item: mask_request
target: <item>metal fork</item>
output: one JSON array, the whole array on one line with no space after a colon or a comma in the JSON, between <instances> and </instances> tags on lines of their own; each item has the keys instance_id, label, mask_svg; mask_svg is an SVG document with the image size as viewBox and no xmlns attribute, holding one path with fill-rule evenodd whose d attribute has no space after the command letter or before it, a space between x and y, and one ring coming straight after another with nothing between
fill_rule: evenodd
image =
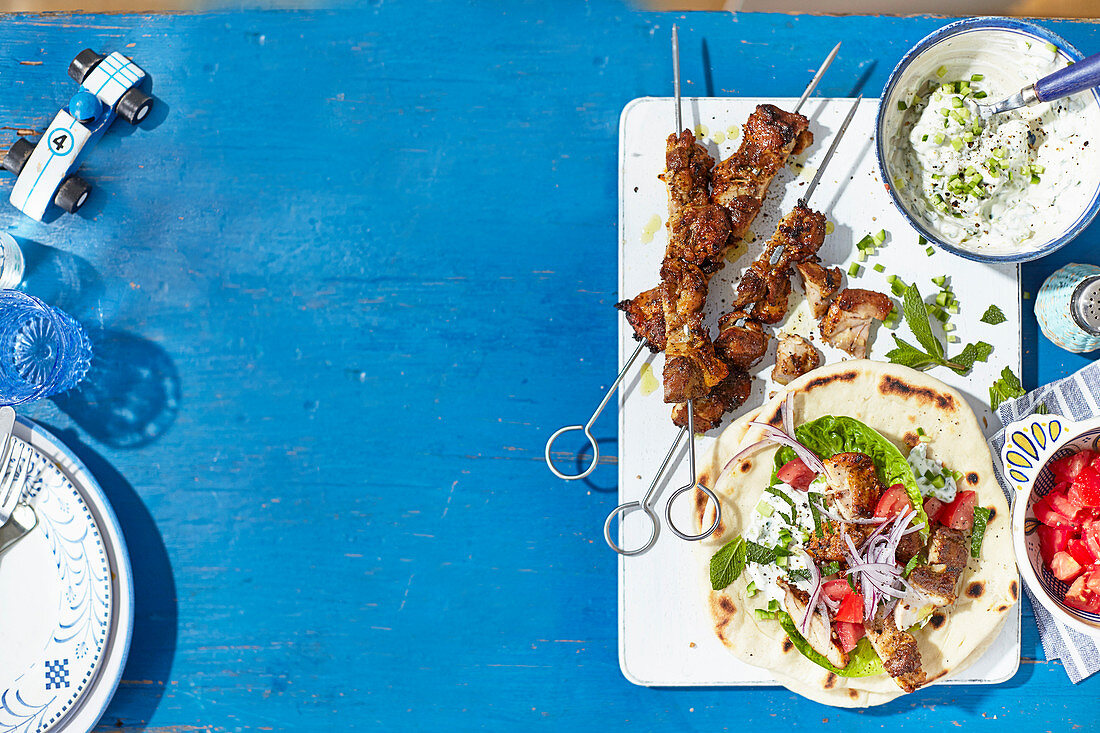
<instances>
[{"instance_id":1,"label":"metal fork","mask_svg":"<svg viewBox=\"0 0 1100 733\"><path fill-rule=\"evenodd\" d=\"M15 420L15 411L10 407L0 407L0 439L3 443L0 455L0 509L0 554L31 531L37 524L37 515L30 505L21 501L24 489L30 480L34 454L33 448L21 441L15 441L12 436Z\"/></svg>"}]
</instances>

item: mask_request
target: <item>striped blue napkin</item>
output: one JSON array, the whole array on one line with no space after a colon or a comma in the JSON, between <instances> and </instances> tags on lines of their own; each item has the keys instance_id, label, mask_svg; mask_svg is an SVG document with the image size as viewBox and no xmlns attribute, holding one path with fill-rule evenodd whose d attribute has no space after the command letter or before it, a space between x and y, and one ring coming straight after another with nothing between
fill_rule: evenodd
<instances>
[{"instance_id":1,"label":"striped blue napkin","mask_svg":"<svg viewBox=\"0 0 1100 733\"><path fill-rule=\"evenodd\" d=\"M1042 404L1051 414L1059 414L1078 421L1100 415L1100 362L1093 362L1070 376L1043 386L1017 399L1002 403L996 410L1003 426L1033 413ZM1035 601L1032 593L1028 590L1043 647L1048 661L1060 658L1071 681L1076 683L1100 670L1100 650L1096 641L1055 620L1051 614ZM990 439L995 471L1003 489L1011 502L1011 491L1000 472L1000 452L1005 440L1003 429Z\"/></svg>"}]
</instances>

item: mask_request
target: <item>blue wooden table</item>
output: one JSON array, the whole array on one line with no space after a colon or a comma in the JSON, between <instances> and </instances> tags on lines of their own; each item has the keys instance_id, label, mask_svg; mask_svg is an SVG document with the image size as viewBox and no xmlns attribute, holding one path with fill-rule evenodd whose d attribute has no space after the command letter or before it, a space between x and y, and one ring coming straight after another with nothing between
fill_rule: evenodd
<instances>
[{"instance_id":1,"label":"blue wooden table","mask_svg":"<svg viewBox=\"0 0 1100 733\"><path fill-rule=\"evenodd\" d=\"M541 463L543 442L553 428L587 414L616 371L616 129L621 109L632 97L669 94L668 31L679 21L687 94L795 96L836 39L846 43L818 93L834 96L877 95L897 58L944 19L638 13L618 4L373 3L357 10L148 16L12 16L0 27L0 145L23 132L40 132L74 88L64 71L82 47L124 51L150 72L159 106L145 126L111 131L85 165L96 190L80 215L38 225L3 204L2 224L21 241L29 261L26 289L72 312L93 330L100 360L85 390L26 410L62 435L98 476L119 514L134 562L138 613L129 665L101 727L163 730L572 729L783 730L803 722L890 729L1066 730L1094 728L1100 678L1071 687L1059 663L1046 663L1026 604L1022 664L1012 681L997 687L937 687L866 713L829 710L780 689L658 690L632 686L619 674L616 634L616 559L599 538L600 522L616 501L614 447L589 484L558 482ZM1042 340L1026 302L1024 380L1030 387L1086 364ZM1033 294L1050 271L1070 260L1095 262L1099 225L1061 253L1024 268L1024 288ZM1057 21L1049 25L1084 50L1100 49L1100 25ZM614 440L614 414L598 423L598 436Z\"/></svg>"}]
</instances>

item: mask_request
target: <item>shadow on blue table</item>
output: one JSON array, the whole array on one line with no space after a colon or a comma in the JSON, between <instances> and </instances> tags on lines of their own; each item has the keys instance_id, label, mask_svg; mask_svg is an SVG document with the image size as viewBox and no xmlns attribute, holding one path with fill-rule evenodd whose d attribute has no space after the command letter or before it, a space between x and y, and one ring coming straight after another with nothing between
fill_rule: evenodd
<instances>
[{"instance_id":1,"label":"shadow on blue table","mask_svg":"<svg viewBox=\"0 0 1100 733\"><path fill-rule=\"evenodd\" d=\"M96 440L115 448L135 448L150 444L164 435L177 418L181 396L179 374L172 359L159 345L138 336L115 330L91 329L88 333L93 353L92 365L84 379L77 387L53 398L56 405Z\"/></svg>"},{"instance_id":2,"label":"shadow on blue table","mask_svg":"<svg viewBox=\"0 0 1100 733\"><path fill-rule=\"evenodd\" d=\"M96 318L105 289L103 281L97 270L86 260L76 255L51 247L42 245L21 236L17 238L25 260L25 277L20 289L70 314L88 328L90 318Z\"/></svg>"},{"instance_id":3,"label":"shadow on blue table","mask_svg":"<svg viewBox=\"0 0 1100 733\"><path fill-rule=\"evenodd\" d=\"M177 642L177 596L173 572L163 540L152 517L130 483L105 459L79 438L75 430L63 430L43 424L81 460L102 488L118 519L130 556L133 573L135 608L133 635L127 663L110 710L124 711L127 720L101 721L105 725L120 726L150 721L162 698L171 670ZM132 680L142 684L129 684Z\"/></svg>"}]
</instances>

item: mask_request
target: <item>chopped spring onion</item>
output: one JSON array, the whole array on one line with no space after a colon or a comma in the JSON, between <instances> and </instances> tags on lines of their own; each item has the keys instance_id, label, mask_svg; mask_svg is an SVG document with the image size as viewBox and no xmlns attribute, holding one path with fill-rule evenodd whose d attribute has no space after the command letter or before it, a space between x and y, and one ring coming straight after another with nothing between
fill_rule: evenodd
<instances>
[{"instance_id":1,"label":"chopped spring onion","mask_svg":"<svg viewBox=\"0 0 1100 733\"><path fill-rule=\"evenodd\" d=\"M964 146L964 141L960 138L957 137L952 139L951 143L953 150L960 151Z\"/></svg>"},{"instance_id":2,"label":"chopped spring onion","mask_svg":"<svg viewBox=\"0 0 1100 733\"><path fill-rule=\"evenodd\" d=\"M756 510L760 515L764 517L768 517L772 516L774 510L770 504L766 501L762 499L756 506Z\"/></svg>"},{"instance_id":3,"label":"chopped spring onion","mask_svg":"<svg viewBox=\"0 0 1100 733\"><path fill-rule=\"evenodd\" d=\"M984 75L980 74L973 74L970 79L971 82L979 82L983 80L984 79Z\"/></svg>"},{"instance_id":4,"label":"chopped spring onion","mask_svg":"<svg viewBox=\"0 0 1100 733\"><path fill-rule=\"evenodd\" d=\"M940 276L934 277L931 279L934 284L941 288L945 288L947 280L947 276L942 275Z\"/></svg>"},{"instance_id":5,"label":"chopped spring onion","mask_svg":"<svg viewBox=\"0 0 1100 733\"><path fill-rule=\"evenodd\" d=\"M953 108L960 108L964 106L963 98L957 96L952 98L951 103Z\"/></svg>"},{"instance_id":6,"label":"chopped spring onion","mask_svg":"<svg viewBox=\"0 0 1100 733\"><path fill-rule=\"evenodd\" d=\"M1044 47L1053 53L1058 53L1058 48L1055 44L1047 42Z\"/></svg>"},{"instance_id":7,"label":"chopped spring onion","mask_svg":"<svg viewBox=\"0 0 1100 733\"><path fill-rule=\"evenodd\" d=\"M872 238L876 245L880 245L883 244L886 238L886 233L884 229L881 229L879 232L872 235L871 234Z\"/></svg>"},{"instance_id":8,"label":"chopped spring onion","mask_svg":"<svg viewBox=\"0 0 1100 733\"><path fill-rule=\"evenodd\" d=\"M938 78L942 78L946 75L947 71L947 67L945 65L941 65L935 72Z\"/></svg>"},{"instance_id":9,"label":"chopped spring onion","mask_svg":"<svg viewBox=\"0 0 1100 733\"><path fill-rule=\"evenodd\" d=\"M857 242L856 245L857 249L861 252L868 249L872 249L875 243L874 239L870 235L866 235Z\"/></svg>"},{"instance_id":10,"label":"chopped spring onion","mask_svg":"<svg viewBox=\"0 0 1100 733\"><path fill-rule=\"evenodd\" d=\"M934 249L932 246L928 246L925 251L927 256L931 257L934 253Z\"/></svg>"},{"instance_id":11,"label":"chopped spring onion","mask_svg":"<svg viewBox=\"0 0 1100 733\"><path fill-rule=\"evenodd\" d=\"M937 144L942 144L945 140L945 136L941 133L936 133L933 138L933 141Z\"/></svg>"},{"instance_id":12,"label":"chopped spring onion","mask_svg":"<svg viewBox=\"0 0 1100 733\"><path fill-rule=\"evenodd\" d=\"M861 270L861 266L857 263L852 263L848 270L848 275L851 277L855 277L859 275Z\"/></svg>"},{"instance_id":13,"label":"chopped spring onion","mask_svg":"<svg viewBox=\"0 0 1100 733\"><path fill-rule=\"evenodd\" d=\"M903 111L907 109L907 104L903 101L899 100L897 103L897 107L899 111Z\"/></svg>"},{"instance_id":14,"label":"chopped spring onion","mask_svg":"<svg viewBox=\"0 0 1100 733\"><path fill-rule=\"evenodd\" d=\"M983 91L977 91L979 92L975 92L973 96L977 99L983 99L987 97L988 96L987 92Z\"/></svg>"},{"instance_id":15,"label":"chopped spring onion","mask_svg":"<svg viewBox=\"0 0 1100 733\"><path fill-rule=\"evenodd\" d=\"M884 266L880 263L876 263L873 267L873 269L877 272L881 273L885 270Z\"/></svg>"}]
</instances>

